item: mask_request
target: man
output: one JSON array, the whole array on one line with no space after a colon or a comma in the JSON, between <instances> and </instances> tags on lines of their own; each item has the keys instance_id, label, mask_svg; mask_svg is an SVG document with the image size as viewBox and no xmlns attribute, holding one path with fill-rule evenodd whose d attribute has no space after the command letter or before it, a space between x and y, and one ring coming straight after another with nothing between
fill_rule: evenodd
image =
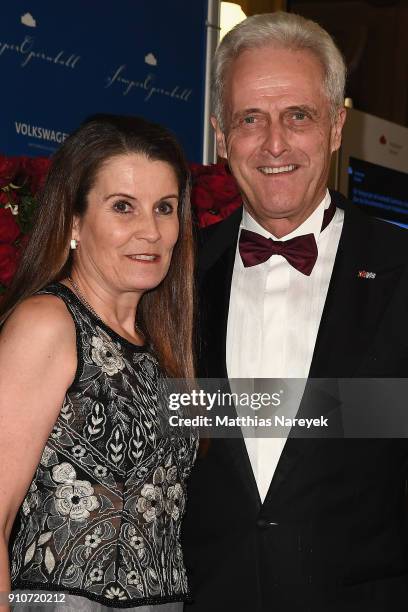
<instances>
[{"instance_id":1,"label":"man","mask_svg":"<svg viewBox=\"0 0 408 612\"><path fill-rule=\"evenodd\" d=\"M345 74L344 61L329 35L315 23L292 14L279 13L249 17L225 37L216 53L213 120L219 154L226 158L241 190L244 208L222 222L204 231L200 265L200 328L199 375L203 377L266 378L405 377L408 370L407 277L408 236L400 229L365 217L341 196L327 192L330 157L340 144L345 115L343 104ZM185 555L191 574L193 598L189 611L288 612L398 611L408 609L408 551L406 533L408 503L406 498L407 444L403 439L302 439L291 437L284 439L211 439L202 451L191 479L184 534Z\"/></svg>"}]
</instances>

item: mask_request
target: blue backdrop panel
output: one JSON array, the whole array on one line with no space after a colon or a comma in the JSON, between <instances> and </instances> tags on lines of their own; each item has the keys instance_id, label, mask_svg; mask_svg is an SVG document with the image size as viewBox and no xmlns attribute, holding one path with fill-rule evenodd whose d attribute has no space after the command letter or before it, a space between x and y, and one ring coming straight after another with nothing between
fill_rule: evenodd
<instances>
[{"instance_id":1,"label":"blue backdrop panel","mask_svg":"<svg viewBox=\"0 0 408 612\"><path fill-rule=\"evenodd\" d=\"M13 0L12 4L3 2L0 11L0 71L2 83L2 96L0 119L0 152L12 155L49 155L85 117L98 112L141 115L170 127L180 139L190 161L202 161L204 105L207 0L69 0L62 2L47 0Z\"/></svg>"}]
</instances>

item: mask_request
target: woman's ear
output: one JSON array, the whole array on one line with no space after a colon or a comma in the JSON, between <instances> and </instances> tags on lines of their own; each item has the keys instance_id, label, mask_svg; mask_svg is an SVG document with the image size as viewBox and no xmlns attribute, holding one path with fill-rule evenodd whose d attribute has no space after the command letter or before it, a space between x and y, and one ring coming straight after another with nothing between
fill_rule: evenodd
<instances>
[{"instance_id":1,"label":"woman's ear","mask_svg":"<svg viewBox=\"0 0 408 612\"><path fill-rule=\"evenodd\" d=\"M80 219L78 215L74 215L72 225L71 239L76 241L79 242L80 224Z\"/></svg>"},{"instance_id":2,"label":"woman's ear","mask_svg":"<svg viewBox=\"0 0 408 612\"><path fill-rule=\"evenodd\" d=\"M80 235L80 220L79 218L76 214L73 219L70 246L71 250L76 250L78 247L80 240L79 233Z\"/></svg>"}]
</instances>

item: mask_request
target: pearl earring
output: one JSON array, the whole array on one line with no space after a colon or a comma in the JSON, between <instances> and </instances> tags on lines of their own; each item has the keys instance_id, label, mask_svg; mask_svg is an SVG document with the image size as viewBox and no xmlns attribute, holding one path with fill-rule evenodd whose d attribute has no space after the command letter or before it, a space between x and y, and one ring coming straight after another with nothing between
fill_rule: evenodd
<instances>
[{"instance_id":1,"label":"pearl earring","mask_svg":"<svg viewBox=\"0 0 408 612\"><path fill-rule=\"evenodd\" d=\"M78 243L79 242L75 239L71 239L70 244L70 248L73 250L77 249Z\"/></svg>"}]
</instances>

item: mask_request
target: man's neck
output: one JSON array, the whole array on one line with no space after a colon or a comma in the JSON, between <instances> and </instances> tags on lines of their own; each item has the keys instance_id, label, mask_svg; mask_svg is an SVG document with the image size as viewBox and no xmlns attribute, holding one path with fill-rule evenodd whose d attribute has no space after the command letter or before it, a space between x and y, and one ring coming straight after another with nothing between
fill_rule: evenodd
<instances>
[{"instance_id":1,"label":"man's neck","mask_svg":"<svg viewBox=\"0 0 408 612\"><path fill-rule=\"evenodd\" d=\"M266 233L277 239L283 238L291 234L306 223L307 227L307 233L320 233L324 209L328 207L330 203L330 195L327 190L322 199L313 207L309 210L305 210L303 214L291 217L281 218L259 218L250 207L244 205L246 215L252 218L252 226L254 221L265 231L261 233ZM314 217L320 217L317 223L307 223L308 219L312 222ZM321 215L316 213L318 208L322 208ZM247 229L256 229L247 227Z\"/></svg>"}]
</instances>

